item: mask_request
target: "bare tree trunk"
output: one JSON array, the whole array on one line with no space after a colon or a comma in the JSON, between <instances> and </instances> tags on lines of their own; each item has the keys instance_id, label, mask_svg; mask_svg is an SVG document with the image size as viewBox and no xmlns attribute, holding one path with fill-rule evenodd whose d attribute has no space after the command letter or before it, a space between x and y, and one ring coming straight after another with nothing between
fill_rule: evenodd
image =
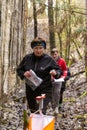
<instances>
[{"instance_id":1,"label":"bare tree trunk","mask_svg":"<svg viewBox=\"0 0 87 130\"><path fill-rule=\"evenodd\" d=\"M62 51L63 53L62 49L63 51L62 46L62 42L61 33L57 32L59 40L60 48L60 55L62 58Z\"/></svg>"},{"instance_id":2,"label":"bare tree trunk","mask_svg":"<svg viewBox=\"0 0 87 130\"><path fill-rule=\"evenodd\" d=\"M27 0L22 0L23 2L23 17L22 21L23 31L23 35L22 48L22 52L23 52L22 56L24 56L26 52L26 38L27 34L26 36L27 32L27 23L28 13L28 9Z\"/></svg>"},{"instance_id":3,"label":"bare tree trunk","mask_svg":"<svg viewBox=\"0 0 87 130\"><path fill-rule=\"evenodd\" d=\"M85 41L84 39L85 43L85 51L84 49L85 55L85 68L86 80L87 82L87 32L85 32ZM85 11L87 15L87 1L87 0L85 0ZM85 16L85 25L87 31L87 16L86 14Z\"/></svg>"},{"instance_id":4,"label":"bare tree trunk","mask_svg":"<svg viewBox=\"0 0 87 130\"><path fill-rule=\"evenodd\" d=\"M36 2L35 1L37 0L33 0L33 12L34 24L34 38L37 37L38 33L37 35L37 19L36 6Z\"/></svg>"},{"instance_id":5,"label":"bare tree trunk","mask_svg":"<svg viewBox=\"0 0 87 130\"><path fill-rule=\"evenodd\" d=\"M59 43L58 43L60 47L59 51L60 49L60 55L62 58L62 42L61 33L59 32L57 32L58 38L59 39ZM55 18L55 22L56 28L58 25L58 12L59 14L58 7L58 1L56 0L56 9Z\"/></svg>"},{"instance_id":6,"label":"bare tree trunk","mask_svg":"<svg viewBox=\"0 0 87 130\"><path fill-rule=\"evenodd\" d=\"M2 71L3 73L2 68L3 68L2 63L2 53L0 53L0 98L0 100L3 92L1 91L3 91L2 86ZM1 39L1 14L2 6L2 2L0 0L0 52L2 51L1 46L2 48Z\"/></svg>"},{"instance_id":7,"label":"bare tree trunk","mask_svg":"<svg viewBox=\"0 0 87 130\"><path fill-rule=\"evenodd\" d=\"M2 97L4 93L9 94L8 92L11 92L7 90L12 90L12 85L13 87L14 90L14 86L17 82L17 78L15 69L17 65L23 57L26 51L26 42L27 24L27 11L28 13L27 6L27 0L13 0L6 1L8 0L4 0L2 1L1 16L1 41L0 45L1 49L0 58L0 97ZM13 78L9 76L14 76Z\"/></svg>"},{"instance_id":8,"label":"bare tree trunk","mask_svg":"<svg viewBox=\"0 0 87 130\"><path fill-rule=\"evenodd\" d=\"M48 14L49 28L49 34L50 46L51 50L54 46L55 48L55 40L54 27L54 20L53 7L53 0L48 0Z\"/></svg>"},{"instance_id":9,"label":"bare tree trunk","mask_svg":"<svg viewBox=\"0 0 87 130\"><path fill-rule=\"evenodd\" d=\"M3 71L2 80L3 89L4 93L7 93L8 89L8 75L9 61L9 47L10 33L10 29L11 15L11 10L10 5L11 3L10 2L6 2L6 0L3 0L2 3L2 12L1 27L1 43L2 43L1 48L2 50L1 51L2 55L1 53L2 56L2 60L1 58L2 64L2 69L3 70L2 73Z\"/></svg>"},{"instance_id":10,"label":"bare tree trunk","mask_svg":"<svg viewBox=\"0 0 87 130\"><path fill-rule=\"evenodd\" d=\"M71 39L70 41L71 37L71 17L70 14L67 20L67 28L66 26L67 36L68 42L66 42L66 46L65 55L65 59L68 65L69 62L70 52L70 47L71 47L70 43ZM70 7L71 1L72 0L68 0L68 3Z\"/></svg>"},{"instance_id":11,"label":"bare tree trunk","mask_svg":"<svg viewBox=\"0 0 87 130\"><path fill-rule=\"evenodd\" d=\"M1 0L0 1L0 38L1 36L1 4L2 4Z\"/></svg>"},{"instance_id":12,"label":"bare tree trunk","mask_svg":"<svg viewBox=\"0 0 87 130\"><path fill-rule=\"evenodd\" d=\"M9 0L9 2L5 0L2 1L1 16L1 43L0 47L1 45L1 49L0 64L0 93L1 91L0 96L0 103L3 108L4 103L7 99L6 95L7 95L9 87L8 85L9 83L8 77L9 73L9 48L10 34L10 30L11 14L11 10L10 6L11 2ZM0 115L2 117L3 115L3 113L1 113L2 115ZM2 119L2 118L0 118L0 123Z\"/></svg>"}]
</instances>

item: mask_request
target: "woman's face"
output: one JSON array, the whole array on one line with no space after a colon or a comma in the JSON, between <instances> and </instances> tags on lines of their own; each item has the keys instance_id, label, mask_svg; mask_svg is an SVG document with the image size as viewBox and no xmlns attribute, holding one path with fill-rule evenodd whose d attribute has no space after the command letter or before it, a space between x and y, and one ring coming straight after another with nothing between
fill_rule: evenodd
<instances>
[{"instance_id":1,"label":"woman's face","mask_svg":"<svg viewBox=\"0 0 87 130\"><path fill-rule=\"evenodd\" d=\"M42 46L37 46L33 48L33 51L36 56L40 56L43 55L44 51L44 47Z\"/></svg>"}]
</instances>

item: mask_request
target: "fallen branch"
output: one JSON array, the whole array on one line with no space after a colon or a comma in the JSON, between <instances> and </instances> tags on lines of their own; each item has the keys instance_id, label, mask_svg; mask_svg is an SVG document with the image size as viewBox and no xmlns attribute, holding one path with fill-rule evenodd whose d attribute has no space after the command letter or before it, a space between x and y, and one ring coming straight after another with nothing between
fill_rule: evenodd
<instances>
[{"instance_id":1,"label":"fallen branch","mask_svg":"<svg viewBox=\"0 0 87 130\"><path fill-rule=\"evenodd\" d=\"M71 78L83 73L85 73L84 69L83 71L81 71L72 75L71 74Z\"/></svg>"}]
</instances>

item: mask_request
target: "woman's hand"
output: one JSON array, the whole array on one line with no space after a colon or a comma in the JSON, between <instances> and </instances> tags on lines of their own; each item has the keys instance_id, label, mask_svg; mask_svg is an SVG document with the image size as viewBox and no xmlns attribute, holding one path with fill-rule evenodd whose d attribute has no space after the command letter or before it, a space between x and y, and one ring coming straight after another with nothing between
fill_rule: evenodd
<instances>
[{"instance_id":1,"label":"woman's hand","mask_svg":"<svg viewBox=\"0 0 87 130\"><path fill-rule=\"evenodd\" d=\"M24 74L25 77L30 77L31 75L30 71L26 71Z\"/></svg>"}]
</instances>

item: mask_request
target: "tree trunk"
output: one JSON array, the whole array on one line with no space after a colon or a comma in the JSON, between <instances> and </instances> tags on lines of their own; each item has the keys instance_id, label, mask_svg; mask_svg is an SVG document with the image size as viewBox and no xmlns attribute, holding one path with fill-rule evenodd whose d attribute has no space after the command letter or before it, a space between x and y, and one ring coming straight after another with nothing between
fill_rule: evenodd
<instances>
[{"instance_id":1,"label":"tree trunk","mask_svg":"<svg viewBox=\"0 0 87 130\"><path fill-rule=\"evenodd\" d=\"M1 44L2 42L1 46L1 50L2 60L1 58L2 64L1 62L2 66L2 71L3 75L1 76L2 78L2 85L4 93L7 93L8 89L8 75L9 61L9 48L10 34L10 29L11 15L11 10L10 5L11 3L10 2L6 2L6 0L3 0L2 3L2 12L1 27Z\"/></svg>"},{"instance_id":2,"label":"tree trunk","mask_svg":"<svg viewBox=\"0 0 87 130\"><path fill-rule=\"evenodd\" d=\"M27 6L27 0L16 0L10 1L12 0L6 1L8 0L4 0L2 1L1 16L1 41L0 45L1 49L0 58L0 97L2 97L4 93L8 94L12 91L9 90L14 90L15 87L14 86L17 82L17 78L15 69L16 69L17 64L19 64L19 63L26 51L26 42L27 24L27 11L28 13Z\"/></svg>"},{"instance_id":3,"label":"tree trunk","mask_svg":"<svg viewBox=\"0 0 87 130\"><path fill-rule=\"evenodd\" d=\"M54 48L55 46L55 40L54 27L54 20L53 7L53 0L48 0L48 16L49 30L49 37L50 45L50 49Z\"/></svg>"},{"instance_id":4,"label":"tree trunk","mask_svg":"<svg viewBox=\"0 0 87 130\"><path fill-rule=\"evenodd\" d=\"M36 8L36 4L35 0L33 0L33 12L34 24L34 38L37 37L37 17Z\"/></svg>"},{"instance_id":5,"label":"tree trunk","mask_svg":"<svg viewBox=\"0 0 87 130\"><path fill-rule=\"evenodd\" d=\"M85 51L84 49L85 57L85 68L86 80L87 82L87 31L85 33L85 38L84 36L85 40L84 39L85 43ZM85 13L87 14L87 0L85 0ZM86 31L87 29L87 16L86 14L85 16L85 23Z\"/></svg>"},{"instance_id":6,"label":"tree trunk","mask_svg":"<svg viewBox=\"0 0 87 130\"><path fill-rule=\"evenodd\" d=\"M66 41L66 45L65 56L66 63L69 64L70 52L70 45L71 47L70 43L71 39L70 41L71 37L71 16L69 14L69 17L67 19L67 25L66 29L67 35L66 33L68 41L67 43ZM71 1L72 0L68 0L68 3L70 7Z\"/></svg>"}]
</instances>

